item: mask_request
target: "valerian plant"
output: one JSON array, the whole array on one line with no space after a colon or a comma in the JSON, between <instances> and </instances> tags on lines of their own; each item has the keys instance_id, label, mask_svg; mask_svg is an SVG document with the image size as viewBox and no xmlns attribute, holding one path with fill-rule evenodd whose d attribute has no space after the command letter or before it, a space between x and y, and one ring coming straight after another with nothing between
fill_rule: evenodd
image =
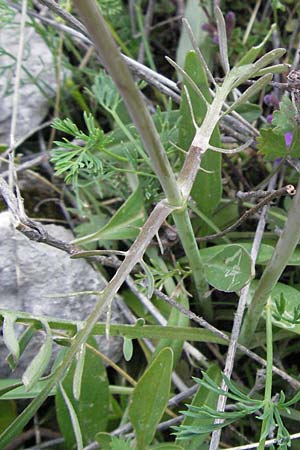
<instances>
[{"instance_id":1,"label":"valerian plant","mask_svg":"<svg viewBox=\"0 0 300 450\"><path fill-rule=\"evenodd\" d=\"M286 67L274 68L271 64L285 53L285 49L272 50L257 60L260 53L252 49L243 56L242 62L231 69L229 64L224 21L220 10L216 8L215 13L219 29L220 57L225 76L222 82L217 83L194 40L189 25L184 22L194 47L193 57L197 56L203 76L206 91L205 95L187 72L172 62L185 80L184 93L189 116L194 128L193 135L189 148L183 150L184 158L181 169L176 173L169 160L160 136L135 82L110 33L96 2L92 0L75 0L74 3L106 69L120 93L101 97L96 84L93 92L107 112L118 122L116 112L121 96L142 142L146 156L163 191L161 198L150 213L115 274L102 291L97 293L98 300L92 312L83 324L72 324L73 337L66 340L66 351L32 402L1 435L1 446L5 447L24 427L53 390L57 386L57 402L63 401L74 430L77 448L83 449L84 418L78 405L85 389L90 389L90 385L84 382L87 353L86 348L88 338L92 334L104 309L109 312L115 296L135 266L140 263L149 245L168 216L172 215L175 226L189 265L194 287L195 297L203 314L208 318L212 318L212 305L209 293L208 273L212 273L222 279L225 291L233 290L232 286L238 286L237 291L254 276L251 264L243 264L242 255L249 261L249 254L238 246L220 251L210 259L210 271L206 270L197 244L188 209L190 195L204 158L211 152L224 153L229 152L211 141L220 120L263 89L271 81L273 72ZM150 446L155 436L156 428L164 413L169 398L175 350L169 346L165 346L155 353L148 367L134 388L129 413L136 437L135 449L142 450ZM112 153L108 148L107 138L91 115L83 114L88 133L82 132L70 119L56 120L53 125L59 130L72 136L76 141L65 140L57 143L65 148L57 150L53 157L58 172L65 175L67 181L76 184L81 173L87 173L93 176L103 170L100 154L128 163L128 158ZM279 438L287 439L286 430L281 421L279 411L288 407L299 398L297 396L287 403L282 393L278 403L271 403L270 391L272 366L270 314L268 320L268 388L263 402L244 396L229 380L225 380L231 391L227 395L237 401L237 411L220 415L206 407L201 413L225 420L225 424L250 412L257 412L263 407L261 443L266 438L272 425L278 425ZM249 314L245 332L255 333L257 315L265 306L272 283L277 282L278 266L267 280L267 285L262 283L254 296L255 304ZM16 317L7 319L5 340L11 343L11 349L17 359L19 352L13 328ZM193 90L203 107L203 115L199 120L188 89ZM256 77L252 86L236 99L235 90L247 80ZM218 394L226 394L208 378L204 378L207 388ZM234 283L244 267L248 267L242 285ZM47 359L49 356L50 326L43 324L47 334ZM134 179L131 186L134 195L139 189L139 179ZM294 214L290 220L295 228L299 222L299 217ZM232 154L244 150L248 144L228 151ZM216 269L227 264L229 268L225 275ZM180 301L188 307L188 297L182 294ZM233 92L235 100L229 105L225 103ZM285 253L280 268L286 263L289 253ZM67 377L73 378L67 390L65 384ZM105 327L108 336L110 331L109 319ZM213 94L208 90L208 81L213 86ZM299 205L299 194L295 202L294 211ZM83 238L76 243L88 242L89 238ZM205 432L212 431L214 427L205 428ZM299 236L299 232L292 234L293 238ZM191 408L190 413L200 412ZM31 375L30 386L35 379Z\"/></svg>"}]
</instances>

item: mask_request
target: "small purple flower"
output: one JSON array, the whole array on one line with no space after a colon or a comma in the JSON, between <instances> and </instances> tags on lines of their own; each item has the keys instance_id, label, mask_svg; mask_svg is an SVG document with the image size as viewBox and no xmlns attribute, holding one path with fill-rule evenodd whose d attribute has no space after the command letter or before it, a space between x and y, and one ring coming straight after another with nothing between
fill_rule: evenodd
<instances>
[{"instance_id":1,"label":"small purple flower","mask_svg":"<svg viewBox=\"0 0 300 450\"><path fill-rule=\"evenodd\" d=\"M207 31L210 36L211 36L212 40L215 44L219 44L219 39L218 34L217 27L215 23L206 23L201 26L202 30ZM235 14L233 11L229 11L226 15L225 17L225 21L227 37L229 39L231 36L234 29L235 23Z\"/></svg>"},{"instance_id":2,"label":"small purple flower","mask_svg":"<svg viewBox=\"0 0 300 450\"><path fill-rule=\"evenodd\" d=\"M293 134L292 132L288 132L286 133L285 134L285 143L287 148L289 148L292 143L293 139Z\"/></svg>"},{"instance_id":3,"label":"small purple flower","mask_svg":"<svg viewBox=\"0 0 300 450\"><path fill-rule=\"evenodd\" d=\"M234 29L236 18L235 14L233 11L229 11L226 15L225 19L226 25L226 30L228 38L231 36Z\"/></svg>"},{"instance_id":4,"label":"small purple flower","mask_svg":"<svg viewBox=\"0 0 300 450\"><path fill-rule=\"evenodd\" d=\"M264 96L264 102L267 106L271 106L277 108L275 109L279 109L279 99L272 93L271 93Z\"/></svg>"}]
</instances>

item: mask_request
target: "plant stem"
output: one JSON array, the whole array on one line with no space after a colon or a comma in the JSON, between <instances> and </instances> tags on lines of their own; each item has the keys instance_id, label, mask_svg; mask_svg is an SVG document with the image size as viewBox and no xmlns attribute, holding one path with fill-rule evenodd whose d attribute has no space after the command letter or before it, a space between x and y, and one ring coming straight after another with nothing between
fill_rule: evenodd
<instances>
[{"instance_id":1,"label":"plant stem","mask_svg":"<svg viewBox=\"0 0 300 450\"><path fill-rule=\"evenodd\" d=\"M173 218L176 226L177 231L185 253L188 257L189 263L192 273L195 286L196 294L199 297L201 310L203 314L208 321L211 321L213 312L212 309L211 300L208 294L208 285L204 273L203 264L198 247L188 212L187 207L186 207L172 213Z\"/></svg>"},{"instance_id":2,"label":"plant stem","mask_svg":"<svg viewBox=\"0 0 300 450\"><path fill-rule=\"evenodd\" d=\"M244 344L249 344L252 339L263 310L271 293L294 251L300 239L300 178L299 180L295 196L289 211L285 226L276 246L271 259L266 267L255 291L253 298L246 314L241 334L240 342Z\"/></svg>"},{"instance_id":3,"label":"plant stem","mask_svg":"<svg viewBox=\"0 0 300 450\"><path fill-rule=\"evenodd\" d=\"M140 93L136 86L131 74L118 49L114 41L103 17L100 12L98 4L93 0L74 0L74 3L102 59L107 70L110 74L121 94L133 121L139 132L144 145L151 159L155 171L170 204L174 206L181 206L182 200L180 192L177 186L176 179L171 167L157 131Z\"/></svg>"},{"instance_id":4,"label":"plant stem","mask_svg":"<svg viewBox=\"0 0 300 450\"><path fill-rule=\"evenodd\" d=\"M136 126L167 198L170 205L177 207L173 215L183 247L189 260L196 289L196 293L200 301L203 313L206 317L211 318L211 306L209 297L205 298L208 289L208 285L204 277L204 269L192 228L189 216L186 210L186 202L198 171L202 156L207 149L210 137L218 121L223 104L230 89L219 89L213 103L209 109L201 127L197 129L191 148L177 182L151 117L135 84L127 66L124 62L99 10L98 5L92 0L73 0L83 20L106 67L119 90L125 102L132 119ZM180 206L184 211L179 211Z\"/></svg>"},{"instance_id":5,"label":"plant stem","mask_svg":"<svg viewBox=\"0 0 300 450\"><path fill-rule=\"evenodd\" d=\"M262 423L260 440L258 450L264 450L265 446L267 427L269 423L269 414L273 414L270 410L272 407L272 376L273 354L272 328L272 315L271 308L272 304L271 297L269 297L265 308L266 312L266 335L267 355L266 378L265 386L264 403L264 418Z\"/></svg>"}]
</instances>

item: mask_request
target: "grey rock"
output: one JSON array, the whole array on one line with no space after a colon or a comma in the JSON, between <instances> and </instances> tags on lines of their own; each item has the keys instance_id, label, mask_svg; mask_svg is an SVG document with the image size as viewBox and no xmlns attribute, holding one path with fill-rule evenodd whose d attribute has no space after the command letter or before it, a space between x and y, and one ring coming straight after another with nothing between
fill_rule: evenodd
<instances>
[{"instance_id":1,"label":"grey rock","mask_svg":"<svg viewBox=\"0 0 300 450\"><path fill-rule=\"evenodd\" d=\"M30 20L28 17L24 38L24 49L19 91L18 111L16 131L16 141L23 137L42 122L47 113L49 106L49 99L54 98L56 89L55 67L52 54L42 37L38 34L30 24ZM19 42L20 15L18 12L15 17L0 30L0 48L4 49L0 57L1 74L0 79L0 143L4 144L9 144L9 140L12 112L15 73ZM61 73L66 74L66 70Z\"/></svg>"},{"instance_id":2,"label":"grey rock","mask_svg":"<svg viewBox=\"0 0 300 450\"><path fill-rule=\"evenodd\" d=\"M97 272L83 259L71 260L69 255L59 250L41 243L31 241L12 227L9 212L2 212L0 218L0 308L22 311L38 316L44 315L62 319L83 320L87 318L97 300L97 296L84 294L85 295L54 298L46 297L52 294L65 294L90 290L101 291L105 285L105 279ZM122 351L122 343L120 338L111 338L107 341L103 335L97 338L101 351L115 361L121 357ZM11 376L19 377L40 346L43 338L39 332L40 337L37 337L21 358L17 368ZM55 225L46 225L45 228L47 232L58 239L68 242L73 239L72 233L63 227ZM0 348L0 376L7 376L10 371L9 367L4 363L5 353L8 354L1 337ZM112 322L123 322L124 318L117 306L113 304L112 317ZM101 320L105 321L104 315Z\"/></svg>"}]
</instances>

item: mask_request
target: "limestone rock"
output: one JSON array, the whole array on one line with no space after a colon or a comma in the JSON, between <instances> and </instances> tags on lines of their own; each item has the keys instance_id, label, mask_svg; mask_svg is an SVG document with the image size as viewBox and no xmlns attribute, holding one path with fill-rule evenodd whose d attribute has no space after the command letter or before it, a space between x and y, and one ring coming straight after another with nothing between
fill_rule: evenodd
<instances>
[{"instance_id":1,"label":"limestone rock","mask_svg":"<svg viewBox=\"0 0 300 450\"><path fill-rule=\"evenodd\" d=\"M69 255L59 250L41 243L31 241L12 227L9 212L2 212L0 218L0 307L12 310L18 310L38 315L44 315L64 319L85 320L97 300L97 296L85 295L56 298L50 298L45 295L85 291L90 290L101 291L105 285L104 279L83 259L71 260ZM103 335L98 338L100 350L115 361L120 358L122 351L122 343L120 338L111 338L108 342ZM17 369L13 374L14 377L19 376L32 358L41 344L41 337L23 354ZM55 225L45 225L46 230L52 235L61 240L68 242L73 239L72 233L63 227ZM9 367L3 361L3 354L7 355L7 350L3 351L4 342L1 342L0 375L5 377L10 371ZM123 316L115 305L112 312L112 322L122 322Z\"/></svg>"}]
</instances>

